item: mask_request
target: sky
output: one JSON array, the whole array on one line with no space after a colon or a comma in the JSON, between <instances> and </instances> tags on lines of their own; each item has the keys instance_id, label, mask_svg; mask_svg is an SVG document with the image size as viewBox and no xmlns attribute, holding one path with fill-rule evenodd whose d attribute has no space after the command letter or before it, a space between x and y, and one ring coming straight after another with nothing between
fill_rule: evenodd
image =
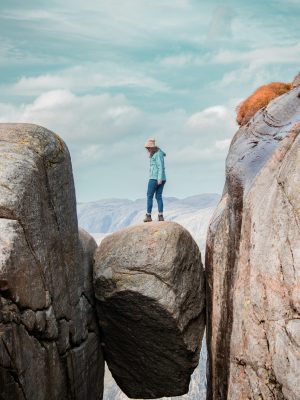
<instances>
[{"instance_id":1,"label":"sky","mask_svg":"<svg viewBox=\"0 0 300 400\"><path fill-rule=\"evenodd\" d=\"M0 122L27 122L39 124L59 134L68 145L72 161L77 200L83 202L107 198L126 198L133 199L145 197L149 170L149 158L143 145L148 137L155 138L158 146L167 153L165 160L167 180L163 194L181 198L205 192L221 193L223 188L225 161L231 139L238 128L235 119L235 107L260 85L274 81L290 82L300 69L300 0L230 0L226 1L174 0L28 0L0 0Z\"/></svg>"}]
</instances>

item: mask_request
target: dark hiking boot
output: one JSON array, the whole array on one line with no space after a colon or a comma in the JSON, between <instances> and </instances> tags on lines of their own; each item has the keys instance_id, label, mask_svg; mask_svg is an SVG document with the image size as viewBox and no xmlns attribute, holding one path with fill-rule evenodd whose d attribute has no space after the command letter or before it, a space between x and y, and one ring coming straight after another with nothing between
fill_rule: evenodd
<instances>
[{"instance_id":1,"label":"dark hiking boot","mask_svg":"<svg viewBox=\"0 0 300 400\"><path fill-rule=\"evenodd\" d=\"M164 219L163 214L158 214L158 221L164 221Z\"/></svg>"},{"instance_id":2,"label":"dark hiking boot","mask_svg":"<svg viewBox=\"0 0 300 400\"><path fill-rule=\"evenodd\" d=\"M146 213L145 217L143 221L146 222L151 222L152 221L151 214Z\"/></svg>"}]
</instances>

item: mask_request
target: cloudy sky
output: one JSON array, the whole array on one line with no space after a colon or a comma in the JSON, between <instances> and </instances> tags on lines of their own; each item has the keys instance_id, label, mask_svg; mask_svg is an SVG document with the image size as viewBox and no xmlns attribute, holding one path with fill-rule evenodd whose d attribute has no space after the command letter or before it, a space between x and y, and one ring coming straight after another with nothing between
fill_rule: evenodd
<instances>
[{"instance_id":1,"label":"cloudy sky","mask_svg":"<svg viewBox=\"0 0 300 400\"><path fill-rule=\"evenodd\" d=\"M75 179L77 198L80 202L112 197L137 199L145 196L149 162L143 145L148 136L156 138L159 146L167 153L166 162L167 182L164 195L182 197L207 192L222 192L224 178L224 163L230 140L237 129L235 121L235 106L259 85L273 81L290 81L299 70L300 50L300 0L231 0L225 1L171 0L11 0L0 2L0 63L1 73L0 122L30 122L42 125L61 135L70 149Z\"/></svg>"}]
</instances>

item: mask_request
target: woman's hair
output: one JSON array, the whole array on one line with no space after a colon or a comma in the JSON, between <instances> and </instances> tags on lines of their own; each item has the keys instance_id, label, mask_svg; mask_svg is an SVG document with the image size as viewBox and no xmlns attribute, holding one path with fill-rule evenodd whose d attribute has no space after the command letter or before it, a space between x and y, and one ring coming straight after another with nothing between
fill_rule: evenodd
<instances>
[{"instance_id":1,"label":"woman's hair","mask_svg":"<svg viewBox=\"0 0 300 400\"><path fill-rule=\"evenodd\" d=\"M151 156L159 150L159 147L157 146L154 147L152 147L150 152L149 150L149 155L150 153L149 157L153 157Z\"/></svg>"}]
</instances>

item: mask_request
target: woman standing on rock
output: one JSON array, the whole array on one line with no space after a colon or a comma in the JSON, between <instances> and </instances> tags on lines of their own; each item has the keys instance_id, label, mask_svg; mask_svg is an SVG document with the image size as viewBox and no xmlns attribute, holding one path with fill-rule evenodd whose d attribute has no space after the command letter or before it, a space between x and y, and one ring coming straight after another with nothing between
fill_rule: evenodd
<instances>
[{"instance_id":1,"label":"woman standing on rock","mask_svg":"<svg viewBox=\"0 0 300 400\"><path fill-rule=\"evenodd\" d=\"M157 201L158 209L158 221L164 221L163 212L163 203L162 194L164 186L166 182L165 168L164 163L164 158L167 154L155 145L155 139L149 138L145 144L145 148L149 151L150 165L150 174L148 183L147 196L147 212L145 217L144 222L151 222L152 220L151 214L153 205L153 198L154 194Z\"/></svg>"}]
</instances>

